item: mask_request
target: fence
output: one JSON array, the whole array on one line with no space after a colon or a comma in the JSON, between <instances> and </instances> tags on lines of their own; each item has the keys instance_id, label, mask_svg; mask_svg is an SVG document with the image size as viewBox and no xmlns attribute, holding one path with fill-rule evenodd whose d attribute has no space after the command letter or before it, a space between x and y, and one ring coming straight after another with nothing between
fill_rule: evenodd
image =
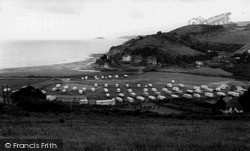
<instances>
[{"instance_id":1,"label":"fence","mask_svg":"<svg viewBox=\"0 0 250 151\"><path fill-rule=\"evenodd\" d=\"M5 105L9 105L13 103L11 103L10 94L10 90L8 86L9 85L4 85L6 86L2 85L2 89L3 103Z\"/></svg>"}]
</instances>

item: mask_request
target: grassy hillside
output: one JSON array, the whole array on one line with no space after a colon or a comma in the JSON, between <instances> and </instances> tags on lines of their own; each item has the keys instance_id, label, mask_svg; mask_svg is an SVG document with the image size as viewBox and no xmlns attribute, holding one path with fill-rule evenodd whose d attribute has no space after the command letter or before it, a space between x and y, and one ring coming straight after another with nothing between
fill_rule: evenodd
<instances>
[{"instance_id":1,"label":"grassy hillside","mask_svg":"<svg viewBox=\"0 0 250 151\"><path fill-rule=\"evenodd\" d=\"M233 32L228 32L222 33L218 35L211 35L207 37L202 37L202 40L212 42L217 42L231 44L250 44L250 30L248 29L249 30L245 30Z\"/></svg>"},{"instance_id":2,"label":"grassy hillside","mask_svg":"<svg viewBox=\"0 0 250 151\"><path fill-rule=\"evenodd\" d=\"M208 49L209 50L215 51L219 52L232 53L236 51L245 45L241 44L230 44L217 42L203 41L199 39L202 39L198 36L194 36L191 34L179 35L174 33L175 37L178 37L176 38L180 39L180 43L181 43L186 46L196 50L202 52L206 53Z\"/></svg>"},{"instance_id":3,"label":"grassy hillside","mask_svg":"<svg viewBox=\"0 0 250 151\"><path fill-rule=\"evenodd\" d=\"M135 51L139 50L143 50L145 48L156 48L170 55L192 55L190 56L197 55L201 55L202 53L190 48L186 46L181 44L178 38L176 38L169 34L165 33L157 33L159 34L144 36L145 37L139 36L138 38L134 39L132 39L124 43L123 45L111 48L109 53L107 53L111 56L116 53L118 49L119 53L133 53L142 54L143 52L138 53Z\"/></svg>"},{"instance_id":4,"label":"grassy hillside","mask_svg":"<svg viewBox=\"0 0 250 151\"><path fill-rule=\"evenodd\" d=\"M250 42L250 28L245 26L239 26L234 24L232 25L223 25L225 26L219 25L215 26L205 25L191 25L178 28L170 32L171 34L184 35L188 35L193 36L202 41L219 43L230 44L246 44Z\"/></svg>"},{"instance_id":5,"label":"grassy hillside","mask_svg":"<svg viewBox=\"0 0 250 151\"><path fill-rule=\"evenodd\" d=\"M220 26L222 25L215 26L201 25L185 26L177 29L171 32L170 33L174 35L191 39L194 38L200 40L195 42L191 40L189 40L193 42L192 43L188 43L186 44L191 46L190 47L195 49L197 50L202 46L201 48L205 48L218 51L223 51L229 56L233 54L240 55L238 56L242 58L234 63L234 65L232 68L224 67L223 68L228 71L232 73L236 77L242 79L250 79L250 70L249 61L246 61L245 57L242 54L246 53L246 51L250 50L250 28L248 24L247 26L248 21L243 23L228 25ZM199 45L195 44L197 43L201 43ZM194 48L197 47L199 48Z\"/></svg>"},{"instance_id":6,"label":"grassy hillside","mask_svg":"<svg viewBox=\"0 0 250 151\"><path fill-rule=\"evenodd\" d=\"M203 25L188 25L186 26L181 27L169 32L170 34L183 35L192 35L194 36L208 34L212 34L221 33L226 31L230 29L223 28L225 27L218 25L219 26Z\"/></svg>"}]
</instances>

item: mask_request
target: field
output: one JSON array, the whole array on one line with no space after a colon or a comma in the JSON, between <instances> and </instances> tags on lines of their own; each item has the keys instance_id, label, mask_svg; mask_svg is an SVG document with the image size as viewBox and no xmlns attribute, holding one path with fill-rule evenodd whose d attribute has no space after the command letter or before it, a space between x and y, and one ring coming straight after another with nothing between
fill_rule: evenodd
<instances>
[{"instance_id":1,"label":"field","mask_svg":"<svg viewBox=\"0 0 250 151\"><path fill-rule=\"evenodd\" d=\"M250 149L249 143L250 139L249 130L250 132L250 122L238 120L239 121L207 120L184 120L146 117L114 115L104 115L95 113L71 114L61 114L57 115L51 114L39 114L32 113L25 116L14 117L16 116L1 115L0 120L0 138L30 138L59 138L63 139L64 145L64 150L78 151L89 150L136 150L140 151L163 150L175 151L186 150L194 151L220 150L233 151L237 150L246 151Z\"/></svg>"},{"instance_id":2,"label":"field","mask_svg":"<svg viewBox=\"0 0 250 151\"><path fill-rule=\"evenodd\" d=\"M188 69L187 72L190 73L202 75L218 76L228 77L232 77L233 75L232 73L228 72L225 71L219 68L212 68L206 67L202 67L200 68L192 69Z\"/></svg>"},{"instance_id":3,"label":"field","mask_svg":"<svg viewBox=\"0 0 250 151\"><path fill-rule=\"evenodd\" d=\"M90 78L87 80L83 80L79 77L71 78L70 81L65 81L61 79L30 79L30 82L28 79L22 80L24 79L9 80L11 79L1 79L0 84L8 83L12 90L19 89L22 85L26 85L30 83L33 86L44 90L48 93L46 94L56 96L58 100L69 102L77 102L85 96L89 99L89 104L95 104L96 100L101 100L110 99L118 96L117 89L114 84L118 84L121 91L126 97L130 95L125 84L129 84L137 96L143 96L143 90L144 86L150 83L163 95L168 99L172 99L171 96L163 92L162 88L166 87L167 83L171 83L171 80L175 80L174 86L178 86L179 82L185 85L185 88L179 88L184 92L188 89L193 89L194 86L207 85L212 88L215 88L224 82L230 86L226 89L222 91L226 93L232 89L231 86L239 85L245 88L248 88L249 83L244 81L237 81L231 78L219 77L212 77L181 73L155 72L150 72L143 74L136 74L130 75L126 79L121 73L118 78L104 79L94 80L95 75L101 76L101 73L97 73L87 74ZM182 113L179 107L176 108L175 102L171 102L164 106L160 106L156 105L154 109L150 109L150 111L155 112L162 114L177 114ZM219 97L215 95L215 97L211 98L207 98L204 94L204 90L201 95L201 99L195 99L198 101L214 103L218 100ZM111 96L107 98L103 92L104 84L108 84L109 93ZM78 90L74 91L72 89L73 87L77 87L77 89L87 88L87 91L82 95L78 94ZM56 84L61 84L60 91L52 91L52 88L56 86ZM93 88L95 83L99 84L95 92L91 92L91 88ZM63 88L67 84L69 88L66 93L62 93ZM149 94L155 96L155 93L149 87ZM129 109L128 103L122 103L123 104ZM142 85L139 89L137 86L138 83ZM108 73L102 73L102 75L108 76ZM131 106L135 107L139 105L137 100L138 103ZM183 96L176 93L172 93L181 97ZM238 98L233 98L233 103ZM81 75L84 77L85 75ZM119 105L120 103L116 103Z\"/></svg>"},{"instance_id":4,"label":"field","mask_svg":"<svg viewBox=\"0 0 250 151\"><path fill-rule=\"evenodd\" d=\"M223 83L226 83L230 85L240 85L246 88L250 83L246 81L238 81L234 79L230 78L220 77L215 77L195 75L182 73L155 72L147 72L149 73L135 75L131 75L127 78L125 78L120 74L118 79L114 78L110 79L104 79L94 80L94 75L101 76L101 73L94 74L90 75L88 80L82 80L81 77L82 76L70 79L70 81L66 82L60 79L32 78L10 79L0 79L0 85L8 84L12 89L19 89L21 86L30 84L38 88L46 90L48 94L61 95L61 92L52 92L52 88L55 87L55 84L59 83L62 85L60 89L62 90L63 86L68 85L70 90L64 95L73 96L79 97L78 91L74 92L72 90L73 87L78 87L76 88L81 89L84 87L88 88L86 93L90 98L95 99L106 99L103 90L103 85L107 83L109 87L111 94L117 94L115 84L119 84L119 86L123 93L127 89L124 84L130 84L135 93L141 93L144 85L151 83L156 88L160 91L164 87L165 87L167 83L171 83L171 80L175 80L174 86L180 83L184 84L187 87L184 89L193 89L193 86L207 85L212 88L214 88ZM95 86L93 85L97 82L98 86L96 89L97 92L95 93L90 92L90 89ZM141 88L137 88L137 83L141 84ZM106 77L109 73L103 73ZM83 75L83 77L87 74Z\"/></svg>"},{"instance_id":5,"label":"field","mask_svg":"<svg viewBox=\"0 0 250 151\"><path fill-rule=\"evenodd\" d=\"M0 79L0 85L9 85L7 86L13 89L17 89L22 88L20 87L26 85L30 84L33 85L47 81L51 81L51 79L45 78L9 78L5 79Z\"/></svg>"},{"instance_id":6,"label":"field","mask_svg":"<svg viewBox=\"0 0 250 151\"><path fill-rule=\"evenodd\" d=\"M168 68L170 67L162 69L159 71L166 72L183 73L199 75L205 76L226 77L233 77L233 74L224 70L220 68L201 67L199 68L177 68L179 67L172 68Z\"/></svg>"}]
</instances>

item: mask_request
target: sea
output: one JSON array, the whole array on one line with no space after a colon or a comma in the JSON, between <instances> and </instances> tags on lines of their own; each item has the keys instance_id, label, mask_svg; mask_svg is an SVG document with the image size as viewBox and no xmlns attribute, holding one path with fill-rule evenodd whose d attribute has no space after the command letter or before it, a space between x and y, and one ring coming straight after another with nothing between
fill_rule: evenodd
<instances>
[{"instance_id":1,"label":"sea","mask_svg":"<svg viewBox=\"0 0 250 151\"><path fill-rule=\"evenodd\" d=\"M125 42L127 39L91 39L89 40L10 40L0 41L0 69L8 68L21 67L33 66L44 65L48 65L66 63L87 60L91 54L97 54L104 53L108 52L111 47L119 45Z\"/></svg>"}]
</instances>

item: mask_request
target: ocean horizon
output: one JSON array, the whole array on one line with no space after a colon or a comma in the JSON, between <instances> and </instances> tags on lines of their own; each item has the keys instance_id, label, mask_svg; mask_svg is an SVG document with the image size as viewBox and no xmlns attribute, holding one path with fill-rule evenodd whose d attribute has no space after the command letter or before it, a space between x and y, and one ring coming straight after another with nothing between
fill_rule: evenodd
<instances>
[{"instance_id":1,"label":"ocean horizon","mask_svg":"<svg viewBox=\"0 0 250 151\"><path fill-rule=\"evenodd\" d=\"M126 41L126 39L92 39L88 40L12 40L0 41L0 69L9 68L34 66L49 65L67 63L72 62L83 61L89 58L91 54L105 53L109 51L110 47L114 46L119 45Z\"/></svg>"}]
</instances>

